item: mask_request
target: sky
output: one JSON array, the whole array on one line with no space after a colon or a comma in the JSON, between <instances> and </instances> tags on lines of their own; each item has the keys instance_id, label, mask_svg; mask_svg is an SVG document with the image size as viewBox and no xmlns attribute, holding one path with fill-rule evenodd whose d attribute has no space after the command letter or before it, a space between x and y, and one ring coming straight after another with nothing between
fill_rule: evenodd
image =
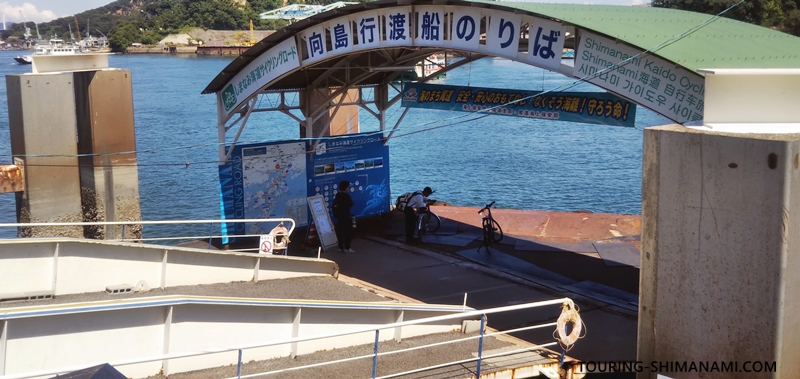
<instances>
[{"instance_id":1,"label":"sky","mask_svg":"<svg viewBox=\"0 0 800 379\"><path fill-rule=\"evenodd\" d=\"M0 0L0 11L5 17L7 23L19 23L24 16L25 21L44 22L58 18L68 16L105 5L115 0L31 0L27 1L21 0L8 0L4 1ZM557 3L571 3L602 4L623 5L640 4L644 2L650 2L643 0L549 0L544 2Z\"/></svg>"}]
</instances>

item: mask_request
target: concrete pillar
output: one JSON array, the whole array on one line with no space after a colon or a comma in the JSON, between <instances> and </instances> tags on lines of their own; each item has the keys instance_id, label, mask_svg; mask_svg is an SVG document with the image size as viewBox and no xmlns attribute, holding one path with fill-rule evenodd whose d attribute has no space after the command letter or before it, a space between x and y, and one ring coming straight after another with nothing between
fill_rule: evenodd
<instances>
[{"instance_id":1,"label":"concrete pillar","mask_svg":"<svg viewBox=\"0 0 800 379\"><path fill-rule=\"evenodd\" d=\"M800 95L796 85L800 75L798 70L792 78L762 78L757 81L741 72L722 79L710 71L706 77L706 118L704 127L694 129L678 125L670 125L646 129L644 133L642 232L642 264L640 275L638 358L649 368L650 363L685 362L734 363L737 371L662 373L674 378L795 378L800 370L800 196L800 133L784 133L790 130L799 131L797 99ZM742 372L760 367L752 364L777 363L777 372ZM793 109L780 109L787 100L771 101L768 96L793 97ZM765 114L767 124L756 124L753 114ZM749 109L748 119L731 117L742 109ZM645 370L637 378L656 378L656 373ZM735 130L748 133L729 133L724 130ZM721 107L735 107L726 113Z\"/></svg>"},{"instance_id":2,"label":"concrete pillar","mask_svg":"<svg viewBox=\"0 0 800 379\"><path fill-rule=\"evenodd\" d=\"M78 150L80 154L101 154L96 156L80 157L80 172L81 194L84 216L84 221L128 221L141 220L141 215L138 186L137 154L119 154L117 153L136 151L131 74L129 70L111 69L113 70L74 72L77 122L78 128ZM105 228L99 227L87 227L85 233L87 238L106 239L121 238L122 227L109 226ZM125 239L141 238L141 224L132 224L125 227Z\"/></svg>"},{"instance_id":3,"label":"concrete pillar","mask_svg":"<svg viewBox=\"0 0 800 379\"><path fill-rule=\"evenodd\" d=\"M312 124L312 132L311 136L315 137L320 136L330 136L359 133L359 106L355 105L342 105L336 111L336 104L343 100L343 102L348 103L356 102L359 98L358 89L350 89L345 93L335 98L329 102L331 105L327 111ZM308 116L310 111L318 108L336 89L317 88L315 89L307 89L301 92L301 105L303 109L303 114ZM305 136L303 127L301 124L301 136Z\"/></svg>"},{"instance_id":4,"label":"concrete pillar","mask_svg":"<svg viewBox=\"0 0 800 379\"><path fill-rule=\"evenodd\" d=\"M6 80L10 134L12 155L20 157L23 162L25 181L24 192L16 192L17 221L22 223L33 222L82 222L76 139L76 122L73 77L70 72L44 75L7 75ZM21 228L18 232L20 236L59 236L82 237L83 232L81 227L39 227L35 228ZM34 155L56 155L38 157Z\"/></svg>"}]
</instances>

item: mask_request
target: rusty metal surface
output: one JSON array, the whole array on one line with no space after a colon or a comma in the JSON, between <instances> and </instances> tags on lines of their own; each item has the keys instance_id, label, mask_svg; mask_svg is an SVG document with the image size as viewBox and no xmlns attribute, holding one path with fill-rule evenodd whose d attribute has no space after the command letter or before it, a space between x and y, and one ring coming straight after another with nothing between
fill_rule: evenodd
<instances>
[{"instance_id":1,"label":"rusty metal surface","mask_svg":"<svg viewBox=\"0 0 800 379\"><path fill-rule=\"evenodd\" d=\"M641 226L641 216L597 213L569 212L556 212L532 210L493 209L491 213L501 226L506 234L535 237L539 240L558 242L573 242L590 240L621 239L636 237L640 234ZM439 216L479 228L481 227L481 217L474 208L447 206L441 207L436 206L432 208Z\"/></svg>"},{"instance_id":2,"label":"rusty metal surface","mask_svg":"<svg viewBox=\"0 0 800 379\"><path fill-rule=\"evenodd\" d=\"M24 190L24 177L21 165L13 164L9 165L4 165L0 166L0 193L19 192Z\"/></svg>"}]
</instances>

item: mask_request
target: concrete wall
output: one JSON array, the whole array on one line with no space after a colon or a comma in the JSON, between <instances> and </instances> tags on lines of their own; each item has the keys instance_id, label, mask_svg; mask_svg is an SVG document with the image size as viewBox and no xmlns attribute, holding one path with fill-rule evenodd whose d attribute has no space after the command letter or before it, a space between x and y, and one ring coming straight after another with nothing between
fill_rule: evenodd
<instances>
[{"instance_id":1,"label":"concrete wall","mask_svg":"<svg viewBox=\"0 0 800 379\"><path fill-rule=\"evenodd\" d=\"M43 372L58 370L71 371L108 362L128 377L139 378L163 373L167 374L237 364L238 350L219 353L133 364L119 364L125 361L243 346L254 345L370 328L396 321L397 312L407 315L407 320L455 314L465 311L461 307L414 304L348 302L339 304L321 301L303 301L165 296L152 298L119 300L97 304L71 304L10 309L0 315L0 328L4 338L0 338L0 375L17 375L27 373L42 373L36 378L49 378L54 376ZM374 342L374 331L350 336L329 338L299 343L299 355ZM242 350L244 362L292 355L292 344L283 344ZM407 337L458 330L464 318L457 318L430 325L403 327L401 333ZM395 338L394 330L381 331L380 340L386 341ZM301 371L297 377L306 376Z\"/></svg>"},{"instance_id":2,"label":"concrete wall","mask_svg":"<svg viewBox=\"0 0 800 379\"><path fill-rule=\"evenodd\" d=\"M13 155L61 155L49 157L24 157L25 191L16 193L17 222L82 222L76 139L75 100L73 86L73 75L69 74L29 75L7 75L6 80L11 146ZM64 236L81 237L83 233L80 227L39 227L20 230L21 236Z\"/></svg>"},{"instance_id":3,"label":"concrete wall","mask_svg":"<svg viewBox=\"0 0 800 379\"><path fill-rule=\"evenodd\" d=\"M44 240L26 239L0 241L0 299L18 298L27 293L42 291L58 295L105 291L107 286L127 284L132 286L143 280L150 288L244 281L253 281L310 276L338 276L338 266L332 261L306 258L240 253L212 252L196 249L122 243L103 242L94 240Z\"/></svg>"},{"instance_id":4,"label":"concrete wall","mask_svg":"<svg viewBox=\"0 0 800 379\"><path fill-rule=\"evenodd\" d=\"M738 362L740 370L746 361L777 361L778 373L681 373L679 378L794 378L800 370L800 257L800 153L800 135L733 135L694 130L677 125L645 129L644 140L642 232L642 264L640 276L640 294L638 360L687 362L710 361ZM638 378L654 378L656 374L644 372Z\"/></svg>"},{"instance_id":5,"label":"concrete wall","mask_svg":"<svg viewBox=\"0 0 800 379\"><path fill-rule=\"evenodd\" d=\"M100 71L74 72L79 154L100 154L100 155L80 157L80 179L84 221L124 221L141 220L141 214L138 187L138 171L136 154L114 154L121 152L128 152L136 150L131 71L114 69ZM86 238L121 238L122 227L107 226L105 227L85 227ZM125 228L126 239L141 238L141 225Z\"/></svg>"}]
</instances>

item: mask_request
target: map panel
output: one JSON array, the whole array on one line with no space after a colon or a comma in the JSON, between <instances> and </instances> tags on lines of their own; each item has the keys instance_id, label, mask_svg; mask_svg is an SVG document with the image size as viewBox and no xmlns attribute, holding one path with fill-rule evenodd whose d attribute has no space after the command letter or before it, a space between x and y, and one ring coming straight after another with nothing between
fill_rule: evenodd
<instances>
[{"instance_id":1,"label":"map panel","mask_svg":"<svg viewBox=\"0 0 800 379\"><path fill-rule=\"evenodd\" d=\"M308 217L306 198L306 174L305 141L288 143L242 148L242 183L244 203L244 218L281 218L286 217L294 219L298 225L306 225ZM267 224L249 223L246 227L246 234L267 234L275 225Z\"/></svg>"}]
</instances>

